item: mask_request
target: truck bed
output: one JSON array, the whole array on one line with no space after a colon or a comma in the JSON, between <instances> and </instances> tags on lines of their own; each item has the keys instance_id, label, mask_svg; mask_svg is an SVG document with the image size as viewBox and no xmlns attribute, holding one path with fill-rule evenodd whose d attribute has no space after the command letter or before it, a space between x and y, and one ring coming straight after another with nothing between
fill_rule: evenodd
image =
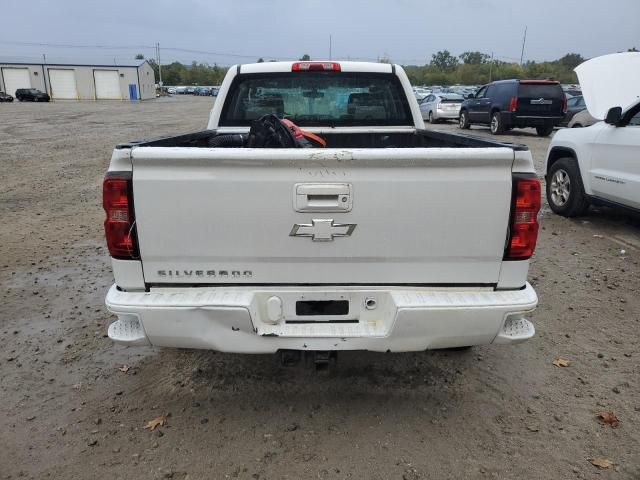
<instances>
[{"instance_id":1,"label":"truck bed","mask_svg":"<svg viewBox=\"0 0 640 480\"><path fill-rule=\"evenodd\" d=\"M516 151L525 151L529 148L525 145L497 141L478 136L455 134L441 131L424 129L399 132L390 131L355 133L328 133L324 131L320 134L327 142L327 148L480 148L503 147L510 148ZM155 139L134 141L121 144L115 147L119 149L137 147L184 147L209 148L209 141L218 135L223 135L214 130L206 130L198 132L190 133L174 136L160 137Z\"/></svg>"}]
</instances>

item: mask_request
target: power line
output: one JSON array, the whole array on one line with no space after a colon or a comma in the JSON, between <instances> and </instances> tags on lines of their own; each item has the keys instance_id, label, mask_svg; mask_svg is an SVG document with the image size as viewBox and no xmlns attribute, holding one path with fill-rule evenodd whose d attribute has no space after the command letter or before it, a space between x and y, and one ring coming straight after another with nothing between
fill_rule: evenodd
<instances>
[{"instance_id":1,"label":"power line","mask_svg":"<svg viewBox=\"0 0 640 480\"><path fill-rule=\"evenodd\" d=\"M20 46L62 48L94 49L99 50L153 50L155 58L157 56L157 45L109 45L97 44L91 45L56 43L6 41L0 40L0 44ZM247 54L218 52L185 48L181 47L164 47L163 45L162 50L166 51L227 58L250 59L264 58L268 60L282 58L296 58L296 55L281 55ZM345 59L376 62L378 59L372 57L330 54L331 57ZM415 58L411 59L405 58L396 58L395 61L405 65L419 65L426 60ZM509 60L517 62L517 58L499 55L495 55L495 58ZM104 56L112 57L112 55L100 55ZM12 57L3 55L6 58Z\"/></svg>"},{"instance_id":2,"label":"power line","mask_svg":"<svg viewBox=\"0 0 640 480\"><path fill-rule=\"evenodd\" d=\"M41 47L43 46L55 48L70 48L105 49L110 49L114 50L123 49L151 49L155 48L154 46L144 45L131 45L125 46L103 45L87 45L69 44L47 43L26 42L6 41L0 41L0 44L4 44L20 46L36 46Z\"/></svg>"},{"instance_id":3,"label":"power line","mask_svg":"<svg viewBox=\"0 0 640 480\"><path fill-rule=\"evenodd\" d=\"M104 49L115 50L130 49L128 50L152 49L155 51L156 45L102 45L98 44L92 45L53 43L26 42L6 41L0 41L0 44L14 45L19 46L47 47L56 48L72 48L95 49ZM233 53L217 52L189 49L178 47L164 47L163 45L162 50L169 50L179 52L227 57L248 58L257 58L261 57L272 58L276 58L275 56L265 55L254 55Z\"/></svg>"}]
</instances>

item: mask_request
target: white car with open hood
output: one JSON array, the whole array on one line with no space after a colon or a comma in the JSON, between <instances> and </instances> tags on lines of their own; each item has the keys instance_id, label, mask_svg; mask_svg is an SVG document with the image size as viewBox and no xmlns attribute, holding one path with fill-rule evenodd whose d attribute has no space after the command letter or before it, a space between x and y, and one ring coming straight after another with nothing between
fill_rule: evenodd
<instances>
[{"instance_id":1,"label":"white car with open hood","mask_svg":"<svg viewBox=\"0 0 640 480\"><path fill-rule=\"evenodd\" d=\"M206 131L120 145L115 149L104 183L105 231L116 281L106 297L107 308L117 316L107 332L114 341L124 344L211 349L228 352L262 353L282 351L309 351L327 354L340 350L404 351L521 342L534 336L534 326L525 318L537 305L537 297L526 276L537 239L541 184L535 174L531 155L526 146L426 130L407 76L398 65L350 62L270 62L232 67L223 82Z\"/></svg>"},{"instance_id":2,"label":"white car with open hood","mask_svg":"<svg viewBox=\"0 0 640 480\"><path fill-rule=\"evenodd\" d=\"M561 130L556 133L549 147L545 170L547 199L552 210L560 215L575 216L584 214L590 204L600 204L618 206L640 211L640 52L626 52L594 58L580 65L576 69L588 111L594 118L604 118L605 122L598 122L586 128Z\"/></svg>"}]
</instances>

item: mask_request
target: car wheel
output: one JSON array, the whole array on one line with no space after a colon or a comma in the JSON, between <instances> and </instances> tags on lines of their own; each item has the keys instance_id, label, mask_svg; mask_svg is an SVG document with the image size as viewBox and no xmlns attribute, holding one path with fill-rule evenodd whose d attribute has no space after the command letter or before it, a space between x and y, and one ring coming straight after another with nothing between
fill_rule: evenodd
<instances>
[{"instance_id":1,"label":"car wheel","mask_svg":"<svg viewBox=\"0 0 640 480\"><path fill-rule=\"evenodd\" d=\"M497 135L504 133L505 129L501 116L500 112L494 112L491 118L490 129L492 134Z\"/></svg>"},{"instance_id":2,"label":"car wheel","mask_svg":"<svg viewBox=\"0 0 640 480\"><path fill-rule=\"evenodd\" d=\"M546 126L544 127L536 127L536 131L538 136L545 137L549 136L552 132L553 130L553 126Z\"/></svg>"},{"instance_id":3,"label":"car wheel","mask_svg":"<svg viewBox=\"0 0 640 480\"><path fill-rule=\"evenodd\" d=\"M434 124L436 123L436 120L434 119L433 112L430 111L428 116L429 122L429 123Z\"/></svg>"},{"instance_id":4,"label":"car wheel","mask_svg":"<svg viewBox=\"0 0 640 480\"><path fill-rule=\"evenodd\" d=\"M581 215L586 211L589 205L589 201L585 194L580 172L575 159L568 157L564 157L556 161L549 170L546 183L546 190L547 200L552 211L560 215L567 217L572 217Z\"/></svg>"},{"instance_id":5,"label":"car wheel","mask_svg":"<svg viewBox=\"0 0 640 480\"><path fill-rule=\"evenodd\" d=\"M37 97L33 97L32 101L34 102L38 102L38 98Z\"/></svg>"},{"instance_id":6,"label":"car wheel","mask_svg":"<svg viewBox=\"0 0 640 480\"><path fill-rule=\"evenodd\" d=\"M460 112L459 121L459 128L462 129L468 129L470 128L470 124L467 111L463 110Z\"/></svg>"}]
</instances>

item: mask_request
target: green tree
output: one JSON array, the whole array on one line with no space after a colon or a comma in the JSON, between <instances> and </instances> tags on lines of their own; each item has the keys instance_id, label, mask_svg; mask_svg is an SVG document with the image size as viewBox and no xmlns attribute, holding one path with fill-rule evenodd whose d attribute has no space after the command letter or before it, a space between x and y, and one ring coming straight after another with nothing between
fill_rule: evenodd
<instances>
[{"instance_id":1,"label":"green tree","mask_svg":"<svg viewBox=\"0 0 640 480\"><path fill-rule=\"evenodd\" d=\"M264 59L262 57L258 59L257 62L258 63L264 63Z\"/></svg>"},{"instance_id":2,"label":"green tree","mask_svg":"<svg viewBox=\"0 0 640 480\"><path fill-rule=\"evenodd\" d=\"M582 55L575 53L569 53L559 59L558 62L568 68L573 69L585 61L585 59Z\"/></svg>"},{"instance_id":3,"label":"green tree","mask_svg":"<svg viewBox=\"0 0 640 480\"><path fill-rule=\"evenodd\" d=\"M443 51L439 51L435 54L432 54L431 65L442 71L449 72L455 70L459 62L457 58L451 54L447 49Z\"/></svg>"},{"instance_id":4,"label":"green tree","mask_svg":"<svg viewBox=\"0 0 640 480\"><path fill-rule=\"evenodd\" d=\"M630 48L626 51L631 52L638 52L638 49L635 47L631 47L633 48Z\"/></svg>"},{"instance_id":5,"label":"green tree","mask_svg":"<svg viewBox=\"0 0 640 480\"><path fill-rule=\"evenodd\" d=\"M462 53L459 57L464 64L477 65L485 63L490 59L490 56L484 53L477 51L468 51Z\"/></svg>"},{"instance_id":6,"label":"green tree","mask_svg":"<svg viewBox=\"0 0 640 480\"><path fill-rule=\"evenodd\" d=\"M135 59L138 60L142 60L144 59L144 55L140 53L139 53L135 55Z\"/></svg>"},{"instance_id":7,"label":"green tree","mask_svg":"<svg viewBox=\"0 0 640 480\"><path fill-rule=\"evenodd\" d=\"M305 53L299 60L302 61L310 61L311 59L310 55Z\"/></svg>"}]
</instances>

